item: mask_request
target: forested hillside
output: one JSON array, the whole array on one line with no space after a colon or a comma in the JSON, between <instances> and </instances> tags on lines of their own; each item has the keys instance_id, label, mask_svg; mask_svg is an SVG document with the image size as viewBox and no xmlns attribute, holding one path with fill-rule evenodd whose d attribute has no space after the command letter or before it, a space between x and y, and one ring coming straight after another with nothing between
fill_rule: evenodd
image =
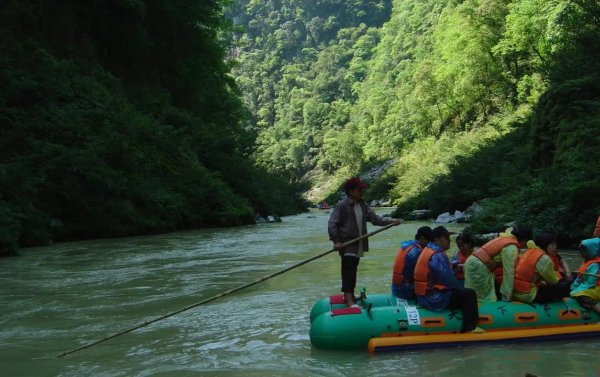
<instances>
[{"instance_id":1,"label":"forested hillside","mask_svg":"<svg viewBox=\"0 0 600 377\"><path fill-rule=\"evenodd\" d=\"M223 1L217 0L126 0L77 0L54 2L28 0L24 1L3 1L0 6L0 222L0 254L12 253L20 245L41 245L57 240L141 234L199 227L252 223L256 212L286 214L299 209L301 204L297 190L286 181L255 166L251 160L255 134L243 124L248 114L242 105L226 56L231 38L231 23L223 14Z\"/></svg>"},{"instance_id":2,"label":"forested hillside","mask_svg":"<svg viewBox=\"0 0 600 377\"><path fill-rule=\"evenodd\" d=\"M351 1L324 0L238 1L232 13L234 21L243 27L244 33L238 35L235 55L239 62L234 71L246 102L253 116L252 126L258 130L257 161L270 170L294 179L301 179L304 175L324 172L328 175L341 169L347 173L358 170L361 160L353 160L359 146L354 137L350 137L342 131L348 126L352 109L357 99L357 84L365 78L373 51L380 38L379 28L390 16L391 4L389 0ZM323 175L322 183L331 183L330 189L335 190L338 182Z\"/></svg>"},{"instance_id":3,"label":"forested hillside","mask_svg":"<svg viewBox=\"0 0 600 377\"><path fill-rule=\"evenodd\" d=\"M400 0L388 1L294 0L251 1L237 0L231 13L233 21L240 27L232 52L240 64L233 70L252 116L251 125L258 133L256 159L270 171L312 184L309 199L316 201L333 198L343 179L389 160L392 166L372 186L371 197L390 196L401 214L416 208L430 208L436 213L465 208L475 200L483 204L485 211L474 220L473 230L487 230L513 220L529 223L538 231L544 229L559 231L562 239L575 240L589 235L600 208L600 179L596 173L600 154L600 59L600 3L595 0Z\"/></svg>"},{"instance_id":4,"label":"forested hillside","mask_svg":"<svg viewBox=\"0 0 600 377\"><path fill-rule=\"evenodd\" d=\"M289 214L302 208L299 190L306 190L310 201L335 200L342 179L384 164L390 167L371 185L370 198L390 197L400 213L429 207L435 213L463 208L478 200L485 208L471 226L476 230L486 230L512 220L530 223L536 229L559 230L562 238L573 240L589 235L600 206L600 179L596 173L600 154L600 3L595 0L176 0L70 0L52 4L38 0L0 2L0 254L10 253L20 246L45 244L60 240L141 234L199 227L250 223L256 213Z\"/></svg>"}]
</instances>

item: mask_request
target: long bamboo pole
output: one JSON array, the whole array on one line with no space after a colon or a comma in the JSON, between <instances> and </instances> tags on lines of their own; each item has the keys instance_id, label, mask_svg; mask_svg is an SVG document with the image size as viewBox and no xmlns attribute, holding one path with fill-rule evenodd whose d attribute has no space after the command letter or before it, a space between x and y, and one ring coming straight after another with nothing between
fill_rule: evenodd
<instances>
[{"instance_id":1,"label":"long bamboo pole","mask_svg":"<svg viewBox=\"0 0 600 377\"><path fill-rule=\"evenodd\" d=\"M583 272L582 275L590 276L594 276L595 277L600 278L600 275L598 274L587 273Z\"/></svg>"},{"instance_id":2,"label":"long bamboo pole","mask_svg":"<svg viewBox=\"0 0 600 377\"><path fill-rule=\"evenodd\" d=\"M137 325L89 343L75 349L61 353L56 358L60 358L88 348L133 331L172 316L202 305L260 283L296 268L327 255L337 249L331 249L326 251L268 275L259 278L251 282L223 292L199 302L192 304L181 309L153 319L144 322ZM378 233L400 224L400 222L394 222L343 244L342 247L345 247L361 240L372 236Z\"/></svg>"}]
</instances>

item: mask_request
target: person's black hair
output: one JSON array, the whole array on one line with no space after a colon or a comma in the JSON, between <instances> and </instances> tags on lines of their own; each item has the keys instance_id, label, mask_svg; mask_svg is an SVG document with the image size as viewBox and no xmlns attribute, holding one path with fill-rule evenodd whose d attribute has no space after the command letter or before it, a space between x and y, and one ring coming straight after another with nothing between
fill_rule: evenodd
<instances>
[{"instance_id":1,"label":"person's black hair","mask_svg":"<svg viewBox=\"0 0 600 377\"><path fill-rule=\"evenodd\" d=\"M433 239L433 235L431 227L427 226L419 227L415 235L415 240L418 240L423 237L428 241L432 241Z\"/></svg>"},{"instance_id":2,"label":"person's black hair","mask_svg":"<svg viewBox=\"0 0 600 377\"><path fill-rule=\"evenodd\" d=\"M465 232L461 232L457 237L456 240L457 244L460 240L463 244L468 244L472 246L474 246L474 241L470 234Z\"/></svg>"},{"instance_id":3,"label":"person's black hair","mask_svg":"<svg viewBox=\"0 0 600 377\"><path fill-rule=\"evenodd\" d=\"M554 242L556 242L557 236L556 234L549 232L544 231L537 235L534 240L535 244L540 248L544 250L546 250L549 245Z\"/></svg>"},{"instance_id":4,"label":"person's black hair","mask_svg":"<svg viewBox=\"0 0 600 377\"><path fill-rule=\"evenodd\" d=\"M447 237L449 238L451 234L455 234L453 232L449 232L446 228L442 226L438 226L432 230L432 240L435 240L436 238Z\"/></svg>"},{"instance_id":5,"label":"person's black hair","mask_svg":"<svg viewBox=\"0 0 600 377\"><path fill-rule=\"evenodd\" d=\"M520 225L514 225L513 227L512 234L517 237L519 241L527 240L531 240L533 236L532 231L530 227L526 225L518 224Z\"/></svg>"}]
</instances>

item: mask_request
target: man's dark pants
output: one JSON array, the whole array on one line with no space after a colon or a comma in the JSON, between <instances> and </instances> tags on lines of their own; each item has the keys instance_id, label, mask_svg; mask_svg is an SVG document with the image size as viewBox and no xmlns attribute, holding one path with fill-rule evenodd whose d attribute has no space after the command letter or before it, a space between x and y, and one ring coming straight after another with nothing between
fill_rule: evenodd
<instances>
[{"instance_id":1,"label":"man's dark pants","mask_svg":"<svg viewBox=\"0 0 600 377\"><path fill-rule=\"evenodd\" d=\"M357 274L357 269L360 259L360 258L353 256L347 256L341 255L341 271L342 285L341 292L347 292L354 293L355 288L356 284Z\"/></svg>"}]
</instances>

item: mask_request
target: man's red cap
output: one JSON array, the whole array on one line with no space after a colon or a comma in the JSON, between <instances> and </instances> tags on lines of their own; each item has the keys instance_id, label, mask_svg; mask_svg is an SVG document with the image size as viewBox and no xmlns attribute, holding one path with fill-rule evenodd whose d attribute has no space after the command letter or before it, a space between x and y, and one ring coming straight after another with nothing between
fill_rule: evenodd
<instances>
[{"instance_id":1,"label":"man's red cap","mask_svg":"<svg viewBox=\"0 0 600 377\"><path fill-rule=\"evenodd\" d=\"M345 192L355 189L359 188L364 189L370 186L361 181L360 178L356 177L352 177L345 182L344 186Z\"/></svg>"}]
</instances>

